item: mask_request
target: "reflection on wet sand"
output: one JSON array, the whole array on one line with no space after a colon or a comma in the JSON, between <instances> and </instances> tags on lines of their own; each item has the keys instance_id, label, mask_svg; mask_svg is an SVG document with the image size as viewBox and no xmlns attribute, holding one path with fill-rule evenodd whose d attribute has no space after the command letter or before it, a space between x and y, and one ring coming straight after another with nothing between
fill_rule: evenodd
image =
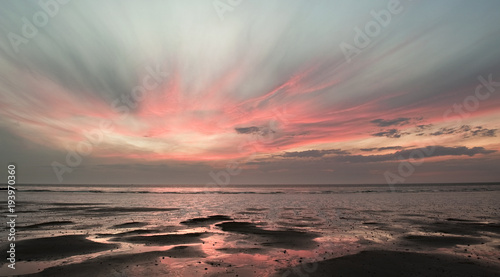
<instances>
[{"instance_id":1,"label":"reflection on wet sand","mask_svg":"<svg viewBox=\"0 0 500 277\"><path fill-rule=\"evenodd\" d=\"M466 258L442 254L409 253L411 249L420 250L467 245L473 251L471 245L484 245L489 240L472 237L462 236L464 232L470 235L483 230L496 230L494 225L474 222L470 220L446 220L439 223L420 221L420 228L434 228L437 224L447 226L447 231L453 230L454 225L458 232L452 235L399 235L391 239L393 245L407 247L404 251L386 251L376 250L376 246L384 242L381 235L386 225L378 222L359 222L360 226L369 227L371 236L362 235L362 231L351 235L344 234L338 238L326 237L317 232L291 229L287 227L269 229L252 222L235 221L231 217L223 215L210 215L206 217L197 217L183 221L177 226L157 226L147 229L140 229L153 223L141 222L126 222L110 226L108 230L125 230L124 232L101 234L92 240L83 235L67 235L27 240L18 243L18 250L26 261L33 263L44 260L64 260L73 256L99 252L103 255L95 255L83 261L53 266L27 276L108 276L117 272L125 276L147 275L152 276L197 276L201 274L208 274L214 276L328 276L332 272L344 276L358 276L369 272L373 276L398 276L408 270L428 276L438 276L442 275L464 276L475 273L484 276L494 276L496 264L486 264L481 261L468 262ZM29 226L33 229L39 228L42 232L45 226L59 225L57 222L46 222ZM119 252L119 248L126 248L135 253ZM471 230L457 228L465 223ZM63 221L64 225L71 223ZM493 247L498 250L498 244Z\"/></svg>"},{"instance_id":2,"label":"reflection on wet sand","mask_svg":"<svg viewBox=\"0 0 500 277\"><path fill-rule=\"evenodd\" d=\"M381 203L371 204L366 197L352 198L355 203L334 202L328 195L298 196L294 199L275 203L279 209L265 204L283 196L263 196L259 203L239 208L246 196L240 196L231 203L220 201L235 198L215 195L196 206L194 202L182 206L190 198L180 198L165 206L163 198L152 198L151 206L146 207L119 205L103 197L102 202L89 205L74 202L62 203L29 203L20 206L30 212L40 206L39 213L27 213L20 228L27 239L16 241L18 257L18 275L35 276L329 276L363 276L401 276L413 271L418 276L493 276L500 271L500 223L495 209L475 213L468 206L440 210L424 205L418 207L386 199L368 198ZM7 266L3 261L1 274ZM1 251L6 251L6 245L2 244Z\"/></svg>"}]
</instances>

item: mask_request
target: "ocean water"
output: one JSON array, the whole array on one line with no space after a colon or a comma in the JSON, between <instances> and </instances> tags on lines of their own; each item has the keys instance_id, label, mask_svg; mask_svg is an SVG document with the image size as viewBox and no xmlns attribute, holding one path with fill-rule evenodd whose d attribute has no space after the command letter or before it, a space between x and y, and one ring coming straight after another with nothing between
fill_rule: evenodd
<instances>
[{"instance_id":1,"label":"ocean water","mask_svg":"<svg viewBox=\"0 0 500 277\"><path fill-rule=\"evenodd\" d=\"M182 276L187 264L202 261L201 266L206 268L206 261L225 261L233 264L232 270L241 270L240 276L262 276L271 275L278 269L297 265L304 262L313 262L353 254L365 249L384 249L444 253L463 256L463 248L460 242L435 246L431 244L416 244L408 239L417 236L446 236L474 238L477 243L466 247L474 250L475 256L490 264L498 264L500 239L499 231L500 217L500 184L428 184L422 185L400 185L392 188L386 185L237 185L220 187L156 185L152 186L138 185L18 185L16 211L18 215L17 222L20 229L17 240L47 237L57 235L84 234L92 240L106 244L116 234L124 231L145 230L157 230L161 234L208 232L210 236L204 238L200 249L208 256L202 259L168 259L168 266ZM247 222L266 230L290 230L314 234L308 245L296 246L270 242L243 232L226 232L214 223L190 226L180 223L195 218L204 218L214 215L224 215L237 222ZM46 261L19 261L20 273L33 273L48 267L79 262L83 260L98 257L98 253ZM121 242L121 246L114 253L139 253L168 249L174 245L163 246ZM116 229L117 225L138 222L144 226ZM221 273L219 268L211 268L213 274ZM252 274L247 273L251 266Z\"/></svg>"},{"instance_id":2,"label":"ocean water","mask_svg":"<svg viewBox=\"0 0 500 277\"><path fill-rule=\"evenodd\" d=\"M28 224L35 224L42 221L38 213L43 212L44 216L48 216L73 220L80 218L85 221L86 211L81 215L77 205L72 214L67 214L67 209L61 209L61 204L93 204L106 207L169 208L178 209L162 215L161 220L174 224L190 218L219 214L247 220L268 220L267 224L278 226L284 214L293 214L291 220L301 220L301 216L310 216L321 222L328 222L332 224L342 224L339 218L353 213L387 211L426 214L444 214L451 218L473 219L490 214L493 218L499 207L498 201L500 193L500 184L452 184L450 185L410 185L391 187L383 185L292 185L266 186L268 185L210 187L204 186L180 186L108 185L60 185L56 186L38 185L20 186L17 199L21 201L17 208L23 212L19 221ZM138 220L145 219L157 222L157 213L131 212L124 213L116 211L116 220Z\"/></svg>"},{"instance_id":3,"label":"ocean water","mask_svg":"<svg viewBox=\"0 0 500 277\"><path fill-rule=\"evenodd\" d=\"M444 214L450 218L475 219L489 215L498 218L500 184L443 184L429 185L408 185L392 187L385 185L239 185L219 187L157 185L153 186L137 185L37 185L19 186L17 198L20 202L17 207L22 213L20 220L27 224L34 224L43 219L38 216L41 211L47 216L62 217L68 220L87 216L85 212L81 215L77 205L73 214L64 214L68 211L61 208L60 204L93 204L106 207L169 208L179 209L162 215L162 220L175 224L193 217L207 216L213 214L219 214L252 220L268 220L268 224L277 225L284 214L294 213L293 219L300 220L301 216L314 216L317 221L341 224L340 217L353 213L385 211L408 213L433 214ZM130 212L124 213L117 212L116 217L124 220L139 219L144 217L154 221L157 214L137 213Z\"/></svg>"}]
</instances>

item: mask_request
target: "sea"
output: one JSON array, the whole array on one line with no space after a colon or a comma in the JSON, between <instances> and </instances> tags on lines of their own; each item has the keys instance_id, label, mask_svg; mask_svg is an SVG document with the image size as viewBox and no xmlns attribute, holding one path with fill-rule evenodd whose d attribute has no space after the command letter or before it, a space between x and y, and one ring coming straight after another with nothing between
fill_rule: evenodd
<instances>
[{"instance_id":1,"label":"sea","mask_svg":"<svg viewBox=\"0 0 500 277\"><path fill-rule=\"evenodd\" d=\"M407 239L412 236L464 235L460 228L475 228L473 237L487 243L467 247L475 250L476 255L485 261L498 265L499 237L497 229L500 223L500 183L468 183L456 184L351 185L229 185L220 187L199 185L154 185L132 184L123 185L97 184L65 185L35 184L18 184L16 195L16 224L19 228L18 240L64 235L84 234L93 241L107 243L112 236L124 231L159 230L167 225L175 228L161 234L180 232L209 232L214 235L204 239L203 250L209 260L242 261L241 268L251 266L256 275L268 276L271 270L295 266L302 263L339 257L365 249L383 249L424 251L463 255L463 250L454 244L441 247L415 246ZM208 218L216 215L225 216L236 222L245 222L267 231L287 230L315 234L314 245L302 249L252 240L248 234L225 232L215 224L193 227L181 223L198 218ZM48 262L32 261L20 261L26 273L32 273L48 267L73 263L96 257L96 253L79 257L71 257ZM117 253L138 253L156 250L166 250L165 246L150 246L124 242ZM174 260L169 266L178 268L180 276L186 264L193 262L188 259ZM254 249L265 249L257 254L228 251L235 248ZM123 229L115 227L135 223L141 223L140 227ZM0 191L0 197L7 199L7 191ZM7 200L2 202L5 212ZM288 255L283 260L279 255Z\"/></svg>"}]
</instances>

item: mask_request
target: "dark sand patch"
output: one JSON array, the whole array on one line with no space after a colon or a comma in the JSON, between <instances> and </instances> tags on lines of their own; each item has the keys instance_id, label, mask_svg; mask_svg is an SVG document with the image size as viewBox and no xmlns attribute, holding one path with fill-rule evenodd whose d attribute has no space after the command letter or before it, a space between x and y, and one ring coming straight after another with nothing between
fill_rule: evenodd
<instances>
[{"instance_id":1,"label":"dark sand patch","mask_svg":"<svg viewBox=\"0 0 500 277\"><path fill-rule=\"evenodd\" d=\"M42 210L49 211L79 211L83 213L93 214L94 213L98 214L101 213L105 214L122 213L145 212L153 212L172 211L179 210L179 208L162 208L140 207L83 207L79 206L77 207L57 207L45 208Z\"/></svg>"},{"instance_id":2,"label":"dark sand patch","mask_svg":"<svg viewBox=\"0 0 500 277\"><path fill-rule=\"evenodd\" d=\"M264 213L260 212L246 211L245 211L241 211L243 212L239 212L236 214L245 215L259 215Z\"/></svg>"},{"instance_id":3,"label":"dark sand patch","mask_svg":"<svg viewBox=\"0 0 500 277\"><path fill-rule=\"evenodd\" d=\"M72 256L93 253L118 248L118 244L110 244L100 243L89 240L87 240L85 235L68 235L64 236L50 237L44 238L30 239L18 241L15 242L16 248L16 258L26 261L33 260L45 261L48 260L54 260ZM4 253L8 250L7 247L2 247L1 252Z\"/></svg>"},{"instance_id":4,"label":"dark sand patch","mask_svg":"<svg viewBox=\"0 0 500 277\"><path fill-rule=\"evenodd\" d=\"M181 224L188 225L202 225L216 223L216 222L232 220L232 218L228 216L222 215L214 215L207 217L195 218L180 222Z\"/></svg>"},{"instance_id":5,"label":"dark sand patch","mask_svg":"<svg viewBox=\"0 0 500 277\"><path fill-rule=\"evenodd\" d=\"M262 238L261 242L263 246L280 247L294 249L307 249L314 248L315 244L313 240L314 238L318 237L316 234L293 230L266 230L256 226L255 224L247 222L226 222L215 225L225 231L251 235L255 235Z\"/></svg>"},{"instance_id":6,"label":"dark sand patch","mask_svg":"<svg viewBox=\"0 0 500 277\"><path fill-rule=\"evenodd\" d=\"M267 208L248 208L245 210L250 211L265 211L269 209Z\"/></svg>"},{"instance_id":7,"label":"dark sand patch","mask_svg":"<svg viewBox=\"0 0 500 277\"><path fill-rule=\"evenodd\" d=\"M341 220L356 221L364 221L369 219L369 218L353 217L348 217L342 216L338 218Z\"/></svg>"},{"instance_id":8,"label":"dark sand patch","mask_svg":"<svg viewBox=\"0 0 500 277\"><path fill-rule=\"evenodd\" d=\"M233 248L219 248L215 250L217 250L225 253L232 254L237 254L241 253L250 254L258 254L267 252L268 250L264 248L246 248L237 247Z\"/></svg>"},{"instance_id":9,"label":"dark sand patch","mask_svg":"<svg viewBox=\"0 0 500 277\"><path fill-rule=\"evenodd\" d=\"M167 256L171 258L192 258L197 257L199 258L206 257L206 255L201 249L199 246L186 246L182 245L184 246L176 246L164 252L164 256Z\"/></svg>"},{"instance_id":10,"label":"dark sand patch","mask_svg":"<svg viewBox=\"0 0 500 277\"><path fill-rule=\"evenodd\" d=\"M115 236L126 236L134 235L151 234L158 233L162 232L156 229L136 229L138 230L133 230L119 233L115 234L112 235Z\"/></svg>"},{"instance_id":11,"label":"dark sand patch","mask_svg":"<svg viewBox=\"0 0 500 277\"><path fill-rule=\"evenodd\" d=\"M447 218L446 221L450 221L463 222L474 222L473 220L469 220L456 218Z\"/></svg>"},{"instance_id":12,"label":"dark sand patch","mask_svg":"<svg viewBox=\"0 0 500 277\"><path fill-rule=\"evenodd\" d=\"M55 202L57 203L39 203L42 204L46 205L63 206L94 206L103 205L107 205L107 203L59 203Z\"/></svg>"},{"instance_id":13,"label":"dark sand patch","mask_svg":"<svg viewBox=\"0 0 500 277\"><path fill-rule=\"evenodd\" d=\"M430 220L415 218L397 218L393 220L395 221L394 222L406 223L412 225L410 226L422 225L426 225L430 222L434 222L436 220Z\"/></svg>"},{"instance_id":14,"label":"dark sand patch","mask_svg":"<svg viewBox=\"0 0 500 277\"><path fill-rule=\"evenodd\" d=\"M173 232L182 229L182 227L178 226L162 226L160 227L144 229L140 229L132 230L124 232L116 233L106 233L96 234L100 237L119 237L135 235L152 234L164 233L169 232Z\"/></svg>"},{"instance_id":15,"label":"dark sand patch","mask_svg":"<svg viewBox=\"0 0 500 277\"><path fill-rule=\"evenodd\" d=\"M276 223L282 226L291 227L297 227L301 228L308 227L314 227L321 226L321 223L314 223L300 222L296 223L290 222L280 221Z\"/></svg>"},{"instance_id":16,"label":"dark sand patch","mask_svg":"<svg viewBox=\"0 0 500 277\"><path fill-rule=\"evenodd\" d=\"M70 211L85 211L90 209L92 208L87 207L83 207L77 206L79 207L57 207L43 208L40 210L47 211L56 211L54 212L61 211L65 212Z\"/></svg>"},{"instance_id":17,"label":"dark sand patch","mask_svg":"<svg viewBox=\"0 0 500 277\"><path fill-rule=\"evenodd\" d=\"M112 226L111 228L119 229L122 228L136 228L143 227L148 225L148 223L140 222L128 222L126 223L120 224Z\"/></svg>"},{"instance_id":18,"label":"dark sand patch","mask_svg":"<svg viewBox=\"0 0 500 277\"><path fill-rule=\"evenodd\" d=\"M321 220L321 219L316 217L304 216L284 216L281 218L296 221L316 222L322 221Z\"/></svg>"},{"instance_id":19,"label":"dark sand patch","mask_svg":"<svg viewBox=\"0 0 500 277\"><path fill-rule=\"evenodd\" d=\"M480 236L484 232L489 232L493 233L500 234L500 224L494 223L485 223L464 221L460 221L452 220L454 221L435 222L428 224L422 225L421 229L426 231L430 230L430 231L443 233L448 234L467 235Z\"/></svg>"},{"instance_id":20,"label":"dark sand patch","mask_svg":"<svg viewBox=\"0 0 500 277\"><path fill-rule=\"evenodd\" d=\"M463 227L470 228L476 230L480 232L489 232L493 233L500 234L500 224L496 223L471 223L467 222L465 223L460 223L460 226Z\"/></svg>"},{"instance_id":21,"label":"dark sand patch","mask_svg":"<svg viewBox=\"0 0 500 277\"><path fill-rule=\"evenodd\" d=\"M405 235L404 240L414 243L427 246L436 247L448 247L458 245L479 244L486 241L485 240L477 238L466 237L444 236L421 236L411 235L406 237Z\"/></svg>"},{"instance_id":22,"label":"dark sand patch","mask_svg":"<svg viewBox=\"0 0 500 277\"><path fill-rule=\"evenodd\" d=\"M71 225L75 223L72 221L49 221L51 222L47 222L35 224L24 226L19 226L20 229L35 229L49 227L53 227L67 225Z\"/></svg>"},{"instance_id":23,"label":"dark sand patch","mask_svg":"<svg viewBox=\"0 0 500 277\"><path fill-rule=\"evenodd\" d=\"M384 223L369 221L371 222L364 222L361 224L366 225L385 225Z\"/></svg>"},{"instance_id":24,"label":"dark sand patch","mask_svg":"<svg viewBox=\"0 0 500 277\"><path fill-rule=\"evenodd\" d=\"M429 220L425 220L413 218L400 218L394 222L401 222L409 224L412 226L419 226L419 229L425 232L430 232L439 233L460 235L477 236L482 236L484 232L489 232L497 234L500 234L500 223L492 223L476 222L469 220L464 219L448 218L445 220L439 220L433 219Z\"/></svg>"},{"instance_id":25,"label":"dark sand patch","mask_svg":"<svg viewBox=\"0 0 500 277\"><path fill-rule=\"evenodd\" d=\"M153 212L172 211L179 210L179 208L162 208L142 207L106 207L102 208L92 208L87 211L99 213L104 212L104 213L108 212L117 213L123 212L121 213L138 212Z\"/></svg>"},{"instance_id":26,"label":"dark sand patch","mask_svg":"<svg viewBox=\"0 0 500 277\"><path fill-rule=\"evenodd\" d=\"M141 236L133 236L121 237L112 239L112 241L120 241L134 243L139 243L147 245L168 245L183 244L196 243L200 243L203 241L199 238L209 235L209 233L190 233L186 234L171 234L163 235Z\"/></svg>"},{"instance_id":27,"label":"dark sand patch","mask_svg":"<svg viewBox=\"0 0 500 277\"><path fill-rule=\"evenodd\" d=\"M315 263L309 263L293 268L280 270L276 276L370 276L376 277L381 276L387 277L398 276L431 276L429 277L455 276L459 277L466 276L498 276L500 269L468 259L445 255L389 251L375 250L377 251L364 251L354 255L345 256Z\"/></svg>"},{"instance_id":28,"label":"dark sand patch","mask_svg":"<svg viewBox=\"0 0 500 277\"><path fill-rule=\"evenodd\" d=\"M420 214L404 213L403 214L399 214L400 216L411 217L425 217L425 215Z\"/></svg>"},{"instance_id":29,"label":"dark sand patch","mask_svg":"<svg viewBox=\"0 0 500 277\"><path fill-rule=\"evenodd\" d=\"M109 256L102 256L76 264L65 265L48 268L39 273L26 275L22 276L62 276L83 277L94 276L92 277L124 276L169 276L170 271L169 268L160 262L164 257L177 258L201 258L206 257L205 253L198 247L190 246L178 246L166 251L155 251L142 253L126 254L121 254Z\"/></svg>"},{"instance_id":30,"label":"dark sand patch","mask_svg":"<svg viewBox=\"0 0 500 277\"><path fill-rule=\"evenodd\" d=\"M342 210L346 211L349 210L353 210L352 208L342 207L334 207L330 208L323 208L319 210L330 211Z\"/></svg>"},{"instance_id":31,"label":"dark sand patch","mask_svg":"<svg viewBox=\"0 0 500 277\"><path fill-rule=\"evenodd\" d=\"M32 213L34 214L39 212L39 210L16 210L16 213Z\"/></svg>"},{"instance_id":32,"label":"dark sand patch","mask_svg":"<svg viewBox=\"0 0 500 277\"><path fill-rule=\"evenodd\" d=\"M371 214L381 214L394 213L394 211L390 210L359 210L358 212L362 213Z\"/></svg>"},{"instance_id":33,"label":"dark sand patch","mask_svg":"<svg viewBox=\"0 0 500 277\"><path fill-rule=\"evenodd\" d=\"M136 229L138 230L133 230L119 233L115 234L111 234L111 236L126 236L134 235L151 234L158 233L162 232L156 229Z\"/></svg>"},{"instance_id":34,"label":"dark sand patch","mask_svg":"<svg viewBox=\"0 0 500 277\"><path fill-rule=\"evenodd\" d=\"M88 230L101 227L104 225L101 224L89 224L85 225L79 225L75 226L72 228L70 229L77 230Z\"/></svg>"},{"instance_id":35,"label":"dark sand patch","mask_svg":"<svg viewBox=\"0 0 500 277\"><path fill-rule=\"evenodd\" d=\"M376 229L379 230L390 232L392 236L392 234L405 234L411 231L412 230L407 228L407 227L400 225L387 225L387 224L385 225L377 226Z\"/></svg>"}]
</instances>

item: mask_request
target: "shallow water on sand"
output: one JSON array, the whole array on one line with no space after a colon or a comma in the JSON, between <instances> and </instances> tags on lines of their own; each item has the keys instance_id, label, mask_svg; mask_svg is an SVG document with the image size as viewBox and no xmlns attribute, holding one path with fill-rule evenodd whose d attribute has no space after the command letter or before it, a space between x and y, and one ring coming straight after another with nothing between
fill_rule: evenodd
<instances>
[{"instance_id":1,"label":"shallow water on sand","mask_svg":"<svg viewBox=\"0 0 500 277\"><path fill-rule=\"evenodd\" d=\"M17 217L18 234L16 238L19 243L16 274L38 273L49 276L57 272L64 274L79 272L96 276L119 272L124 276L152 275L179 276L264 276L276 274L284 276L321 276L317 262L352 255L364 250L384 250L440 254L445 254L474 263L485 268L500 266L500 259L500 185L403 186L393 189L383 186L239 186L222 188L159 186L152 187L126 186L99 187L95 186L25 186L18 192ZM13 274L3 263L0 274ZM43 242L52 246L36 252L36 247L44 247ZM61 248L73 247L75 251L61 251ZM45 242L36 238L52 238ZM83 235L71 237L59 237L68 235Z\"/></svg>"}]
</instances>

